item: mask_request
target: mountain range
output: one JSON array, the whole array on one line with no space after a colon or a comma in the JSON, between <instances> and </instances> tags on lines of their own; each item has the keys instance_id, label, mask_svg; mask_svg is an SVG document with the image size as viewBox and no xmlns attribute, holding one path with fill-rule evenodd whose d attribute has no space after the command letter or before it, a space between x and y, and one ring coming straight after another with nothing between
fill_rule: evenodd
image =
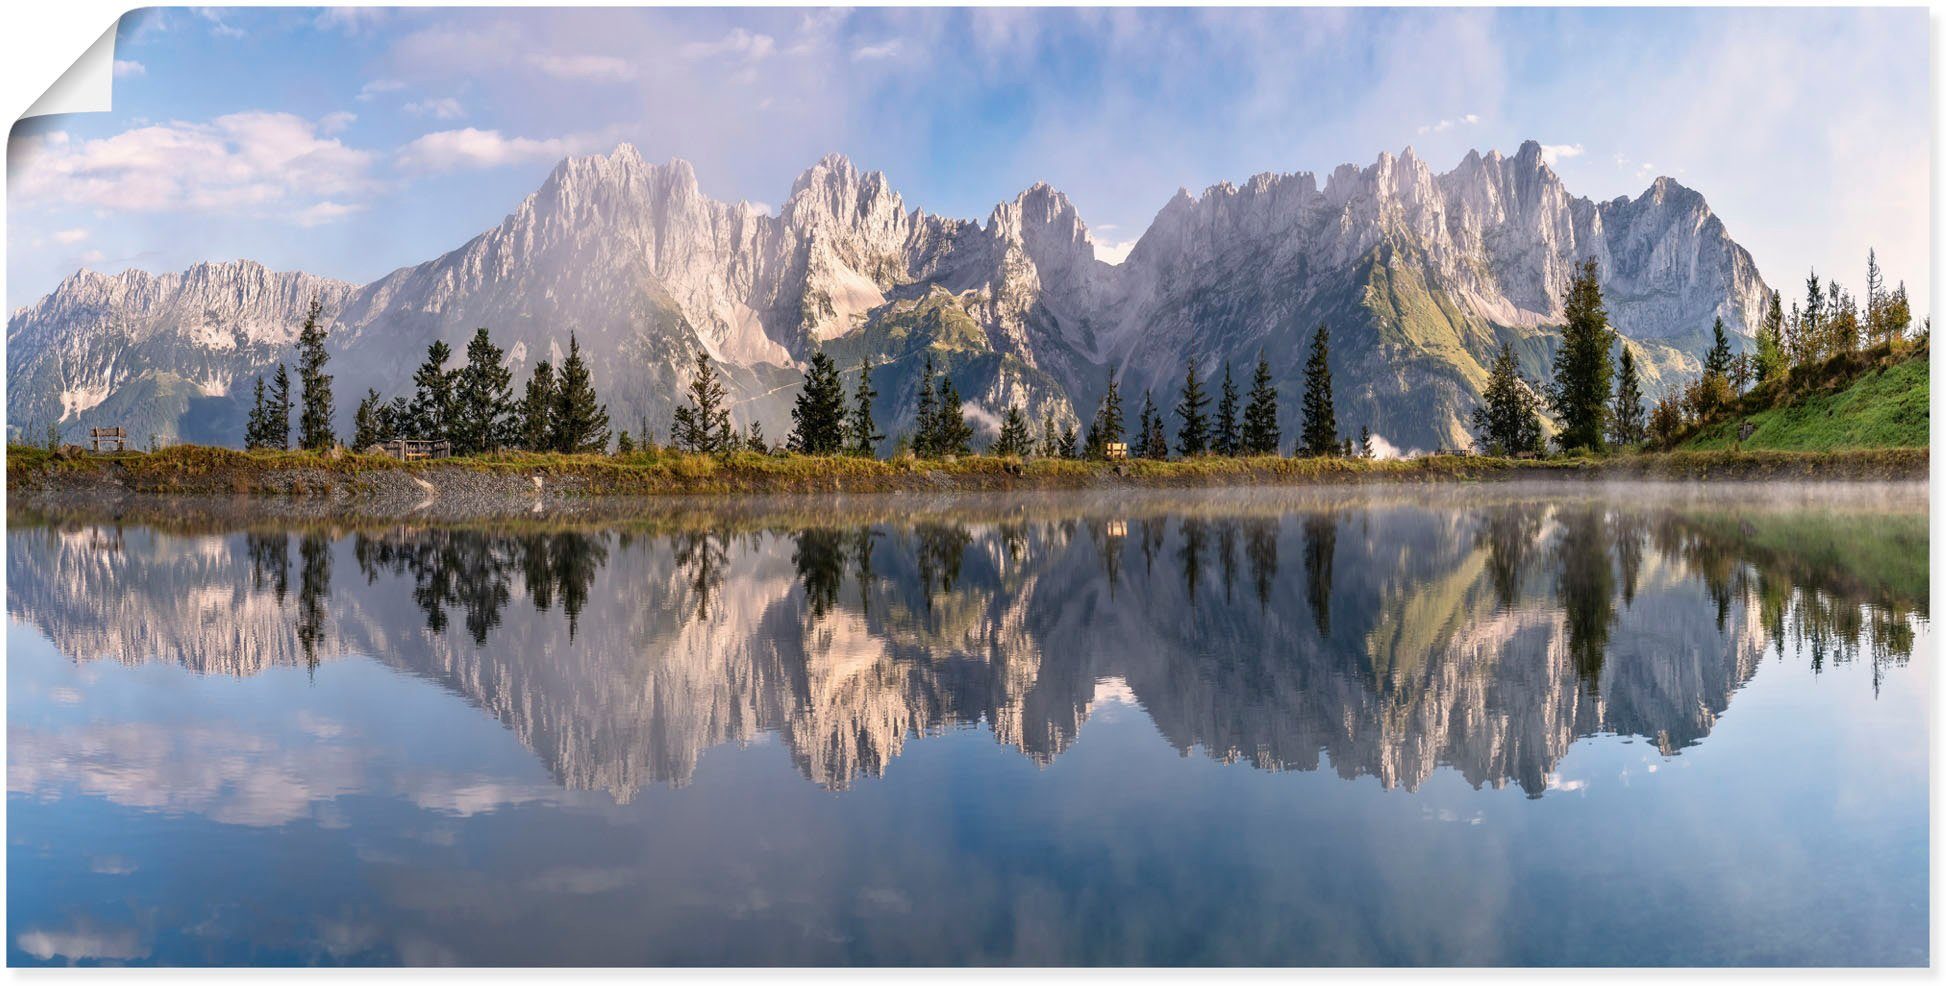
<instances>
[{"instance_id":1,"label":"mountain range","mask_svg":"<svg viewBox=\"0 0 1946 986\"><path fill-rule=\"evenodd\" d=\"M1611 321L1640 359L1651 397L1694 377L1715 317L1743 337L1753 331L1769 289L1702 195L1663 176L1637 197L1598 202L1570 195L1533 141L1513 155L1471 152L1451 172L1436 173L1410 149L1329 174L1267 174L1172 197L1119 265L1101 261L1088 228L1064 193L1039 183L995 207L983 223L910 209L885 176L832 154L802 173L776 213L707 198L688 162L650 163L627 143L608 154L565 159L503 222L447 254L363 285L241 261L200 263L179 274L79 272L8 320L9 435L38 438L54 422L71 441L89 425L122 425L140 437L238 445L252 380L289 358L305 305L318 297L333 322L329 337L341 429L367 386L387 396L409 392L411 372L435 338L460 348L478 325L491 328L521 383L538 359L560 360L572 332L587 352L615 428L664 438L699 349L727 372L736 424L782 437L804 364L819 347L834 356L850 385L860 365L870 365L888 444L910 429L920 369L928 357L953 378L975 427L991 433L1008 404L1020 404L1033 421L1083 424L1114 374L1131 418L1146 392L1169 408L1192 358L1212 377L1231 366L1242 388L1261 354L1282 392L1285 435L1295 435L1304 357L1318 325L1329 324L1338 422L1349 434L1364 426L1398 450L1461 445L1493 351L1510 343L1530 376L1545 381L1573 265L1596 259Z\"/></svg>"}]
</instances>

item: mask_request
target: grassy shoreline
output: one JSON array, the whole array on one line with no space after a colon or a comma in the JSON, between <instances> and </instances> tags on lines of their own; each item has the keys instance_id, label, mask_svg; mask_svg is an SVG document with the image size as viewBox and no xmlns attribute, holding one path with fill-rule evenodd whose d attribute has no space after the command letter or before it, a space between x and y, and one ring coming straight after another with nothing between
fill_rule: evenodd
<instances>
[{"instance_id":1,"label":"grassy shoreline","mask_svg":"<svg viewBox=\"0 0 1946 986\"><path fill-rule=\"evenodd\" d=\"M243 451L183 445L152 453L76 454L10 445L6 461L7 490L15 495L109 494L228 495L347 499L381 497L422 499L450 493L478 498L516 498L525 503L544 493L550 498L719 494L935 492L1391 483L1483 482L1522 479L1653 480L1657 481L1906 480L1925 478L1929 454L1926 448L1802 452L1711 450L1532 460L1439 456L1407 460L1212 458L1162 462L1135 460L1120 463L969 456L953 460L877 460L843 457L773 457L748 452L722 457L661 452L621 456L506 453L472 458L402 463L383 456Z\"/></svg>"}]
</instances>

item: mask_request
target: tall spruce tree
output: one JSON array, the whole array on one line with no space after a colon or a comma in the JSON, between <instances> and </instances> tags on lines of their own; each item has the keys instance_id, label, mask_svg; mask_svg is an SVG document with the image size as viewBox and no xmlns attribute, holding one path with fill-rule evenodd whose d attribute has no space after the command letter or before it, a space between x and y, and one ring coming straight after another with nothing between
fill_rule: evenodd
<instances>
[{"instance_id":1,"label":"tall spruce tree","mask_svg":"<svg viewBox=\"0 0 1946 986\"><path fill-rule=\"evenodd\" d=\"M1031 453L1033 443L1029 424L1019 403L1009 404L998 435L991 448L993 455L1025 457Z\"/></svg>"},{"instance_id":2,"label":"tall spruce tree","mask_svg":"<svg viewBox=\"0 0 1946 986\"><path fill-rule=\"evenodd\" d=\"M1042 437L1037 454L1044 458L1056 458L1061 456L1061 438L1053 412L1049 411L1045 413L1042 428Z\"/></svg>"},{"instance_id":3,"label":"tall spruce tree","mask_svg":"<svg viewBox=\"0 0 1946 986\"><path fill-rule=\"evenodd\" d=\"M1320 324L1314 336L1305 371L1304 417L1300 440L1301 448L1307 456L1326 456L1334 454L1339 448L1328 356L1329 352L1329 325Z\"/></svg>"},{"instance_id":4,"label":"tall spruce tree","mask_svg":"<svg viewBox=\"0 0 1946 986\"><path fill-rule=\"evenodd\" d=\"M297 351L302 405L299 420L299 446L305 450L322 451L330 448L335 442L332 426L334 410L331 375L322 372L329 357L325 347L326 328L321 323L322 302L315 298L310 303L297 342Z\"/></svg>"},{"instance_id":5,"label":"tall spruce tree","mask_svg":"<svg viewBox=\"0 0 1946 986\"><path fill-rule=\"evenodd\" d=\"M1591 258L1579 266L1567 295L1561 345L1554 356L1554 381L1548 392L1548 401L1562 427L1556 439L1562 449L1603 450L1613 370L1611 351L1613 336L1602 301L1596 262Z\"/></svg>"},{"instance_id":6,"label":"tall spruce tree","mask_svg":"<svg viewBox=\"0 0 1946 986\"><path fill-rule=\"evenodd\" d=\"M1141 430L1138 454L1142 457L1160 461L1168 458L1169 450L1162 413L1154 406L1150 394L1145 391L1142 417L1146 424Z\"/></svg>"},{"instance_id":7,"label":"tall spruce tree","mask_svg":"<svg viewBox=\"0 0 1946 986\"><path fill-rule=\"evenodd\" d=\"M1375 459L1375 452L1368 426L1361 425L1357 447L1357 456L1364 459Z\"/></svg>"},{"instance_id":8,"label":"tall spruce tree","mask_svg":"<svg viewBox=\"0 0 1946 986\"><path fill-rule=\"evenodd\" d=\"M1715 319L1712 329L1712 345L1706 353L1703 365L1704 374L1713 374L1727 381L1730 375L1733 357L1727 333L1720 316Z\"/></svg>"},{"instance_id":9,"label":"tall spruce tree","mask_svg":"<svg viewBox=\"0 0 1946 986\"><path fill-rule=\"evenodd\" d=\"M455 454L471 455L495 451L516 440L517 423L512 391L512 372L505 364L503 351L491 341L489 330L481 326L469 342L466 352L466 363L457 371L453 395L454 413L449 431Z\"/></svg>"},{"instance_id":10,"label":"tall spruce tree","mask_svg":"<svg viewBox=\"0 0 1946 986\"><path fill-rule=\"evenodd\" d=\"M1106 391L1087 433L1085 454L1088 458L1097 459L1106 458L1108 444L1123 441L1125 431L1122 405L1116 375L1111 371L1108 377Z\"/></svg>"},{"instance_id":11,"label":"tall spruce tree","mask_svg":"<svg viewBox=\"0 0 1946 986\"><path fill-rule=\"evenodd\" d=\"M1212 442L1212 451L1222 456L1236 456L1241 447L1239 424L1239 393L1234 383L1230 366L1226 361L1225 365Z\"/></svg>"},{"instance_id":12,"label":"tall spruce tree","mask_svg":"<svg viewBox=\"0 0 1946 986\"><path fill-rule=\"evenodd\" d=\"M1064 427L1058 447L1058 454L1062 459L1075 460L1081 458L1082 452L1074 424L1069 424Z\"/></svg>"},{"instance_id":13,"label":"tall spruce tree","mask_svg":"<svg viewBox=\"0 0 1946 986\"><path fill-rule=\"evenodd\" d=\"M1210 399L1199 376L1197 362L1192 358L1187 363L1185 381L1175 413L1182 420L1178 430L1178 452L1185 457L1204 454L1209 449L1209 420L1207 409Z\"/></svg>"},{"instance_id":14,"label":"tall spruce tree","mask_svg":"<svg viewBox=\"0 0 1946 986\"><path fill-rule=\"evenodd\" d=\"M1154 428L1156 412L1149 394L1145 391L1143 403L1138 413L1133 454L1145 458L1151 457L1148 447L1148 440Z\"/></svg>"},{"instance_id":15,"label":"tall spruce tree","mask_svg":"<svg viewBox=\"0 0 1946 986\"><path fill-rule=\"evenodd\" d=\"M1253 377L1253 383L1244 412L1241 438L1244 454L1256 456L1278 454L1281 437L1278 421L1278 392L1273 383L1269 362L1260 355Z\"/></svg>"},{"instance_id":16,"label":"tall spruce tree","mask_svg":"<svg viewBox=\"0 0 1946 986\"><path fill-rule=\"evenodd\" d=\"M1539 451L1542 440L1542 428L1538 413L1539 402L1530 385L1519 372L1517 360L1509 344L1503 344L1490 367L1488 381L1480 403L1473 411L1472 418L1476 436L1483 450L1488 454L1509 456Z\"/></svg>"},{"instance_id":17,"label":"tall spruce tree","mask_svg":"<svg viewBox=\"0 0 1946 986\"><path fill-rule=\"evenodd\" d=\"M605 405L601 404L592 385L590 371L580 352L575 334L571 333L569 353L560 370L552 419L554 448L565 453L605 452L610 441L609 419Z\"/></svg>"},{"instance_id":18,"label":"tall spruce tree","mask_svg":"<svg viewBox=\"0 0 1946 986\"><path fill-rule=\"evenodd\" d=\"M707 352L698 348L686 403L676 409L671 441L680 450L693 453L712 453L730 450L732 431L727 404L727 392Z\"/></svg>"},{"instance_id":19,"label":"tall spruce tree","mask_svg":"<svg viewBox=\"0 0 1946 986\"><path fill-rule=\"evenodd\" d=\"M280 363L273 377L267 409L263 447L286 450L290 447L291 417L292 406L290 377L284 365Z\"/></svg>"},{"instance_id":20,"label":"tall spruce tree","mask_svg":"<svg viewBox=\"0 0 1946 986\"><path fill-rule=\"evenodd\" d=\"M790 450L807 455L836 455L845 449L845 396L835 362L821 350L812 355L805 381L798 395L792 411L794 430L789 440Z\"/></svg>"},{"instance_id":21,"label":"tall spruce tree","mask_svg":"<svg viewBox=\"0 0 1946 986\"><path fill-rule=\"evenodd\" d=\"M974 433L972 427L965 421L963 405L950 374L942 374L941 378L933 441L934 454L940 456L961 456L971 454L971 440Z\"/></svg>"},{"instance_id":22,"label":"tall spruce tree","mask_svg":"<svg viewBox=\"0 0 1946 986\"><path fill-rule=\"evenodd\" d=\"M520 446L530 451L553 451L553 414L556 396L553 369L550 361L542 360L536 363L529 380L520 407Z\"/></svg>"},{"instance_id":23,"label":"tall spruce tree","mask_svg":"<svg viewBox=\"0 0 1946 986\"><path fill-rule=\"evenodd\" d=\"M246 449L259 449L269 447L268 435L269 431L269 408L266 401L266 393L263 379L260 374L255 380L254 391L254 400L246 422L245 445Z\"/></svg>"},{"instance_id":24,"label":"tall spruce tree","mask_svg":"<svg viewBox=\"0 0 1946 986\"><path fill-rule=\"evenodd\" d=\"M929 351L923 368L915 404L915 429L912 444L913 454L921 458L931 458L943 454L935 447L938 437L939 399L935 387L935 370L932 357Z\"/></svg>"},{"instance_id":25,"label":"tall spruce tree","mask_svg":"<svg viewBox=\"0 0 1946 986\"><path fill-rule=\"evenodd\" d=\"M1876 261L1875 247L1868 250L1866 310L1866 334L1874 344L1891 337L1886 328L1885 309L1888 298L1882 273Z\"/></svg>"},{"instance_id":26,"label":"tall spruce tree","mask_svg":"<svg viewBox=\"0 0 1946 986\"><path fill-rule=\"evenodd\" d=\"M1757 334L1756 379L1760 382L1781 377L1788 368L1788 359L1785 351L1784 322L1780 291L1773 290Z\"/></svg>"},{"instance_id":27,"label":"tall spruce tree","mask_svg":"<svg viewBox=\"0 0 1946 986\"><path fill-rule=\"evenodd\" d=\"M360 402L355 411L353 449L362 450L383 442L385 406L377 389L368 389L368 393Z\"/></svg>"},{"instance_id":28,"label":"tall spruce tree","mask_svg":"<svg viewBox=\"0 0 1946 986\"><path fill-rule=\"evenodd\" d=\"M426 358L414 372L415 395L411 407L410 438L427 441L448 438L453 419L455 372L445 368L451 357L451 349L445 342L436 340L429 345Z\"/></svg>"},{"instance_id":29,"label":"tall spruce tree","mask_svg":"<svg viewBox=\"0 0 1946 986\"><path fill-rule=\"evenodd\" d=\"M1632 350L1625 342L1621 348L1611 420L1611 433L1615 443L1623 446L1638 444L1646 439L1646 412L1640 387L1636 363Z\"/></svg>"},{"instance_id":30,"label":"tall spruce tree","mask_svg":"<svg viewBox=\"0 0 1946 986\"><path fill-rule=\"evenodd\" d=\"M846 424L846 449L853 455L870 458L875 456L878 445L885 437L877 431L873 416L873 404L877 394L871 382L871 366L869 360L861 358L859 369L859 380L854 392Z\"/></svg>"}]
</instances>

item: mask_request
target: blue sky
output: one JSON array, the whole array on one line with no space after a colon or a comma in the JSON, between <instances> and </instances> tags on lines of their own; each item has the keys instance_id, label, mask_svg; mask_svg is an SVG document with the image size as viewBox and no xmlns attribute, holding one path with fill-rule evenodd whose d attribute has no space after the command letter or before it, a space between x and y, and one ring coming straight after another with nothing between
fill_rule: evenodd
<instances>
[{"instance_id":1,"label":"blue sky","mask_svg":"<svg viewBox=\"0 0 1946 986\"><path fill-rule=\"evenodd\" d=\"M453 248L502 219L562 156L633 142L650 160L689 159L708 195L776 205L799 172L831 150L888 175L910 207L975 219L1039 179L1067 192L1102 245L1130 244L1173 193L1269 171L1328 171L1411 146L1441 171L1473 148L1513 151L1524 138L1542 141L1571 192L1600 199L1639 194L1659 173L1701 190L1772 284L1796 294L1808 267L1860 289L1868 246L1929 312L1930 77L1925 10L1290 9L424 10L261 8L139 12L121 22L113 113L44 118L18 125L9 144L8 308L29 303L77 268L175 270L201 259L243 258L362 282Z\"/></svg>"}]
</instances>

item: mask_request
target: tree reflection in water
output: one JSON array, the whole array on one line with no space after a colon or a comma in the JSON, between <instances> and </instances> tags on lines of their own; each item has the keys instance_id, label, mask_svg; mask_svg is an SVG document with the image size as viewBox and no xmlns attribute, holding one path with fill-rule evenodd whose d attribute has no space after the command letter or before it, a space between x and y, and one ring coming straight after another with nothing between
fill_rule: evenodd
<instances>
[{"instance_id":1,"label":"tree reflection in water","mask_svg":"<svg viewBox=\"0 0 1946 986\"><path fill-rule=\"evenodd\" d=\"M198 670L318 664L357 652L439 681L501 718L570 786L601 786L624 798L645 782L686 782L702 750L768 730L782 735L804 772L833 788L886 768L909 736L980 722L1000 741L1044 763L1064 750L1097 703L1098 682L1128 690L1172 745L1274 769L1315 769L1324 754L1338 772L1411 788L1443 764L1475 784L1515 783L1534 794L1576 738L1609 731L1650 737L1669 755L1702 737L1766 654L1802 653L1814 672L1868 660L1875 687L1909 658L1927 612L1924 514L1889 512L1862 524L1842 512L1651 508L1586 499L1509 499L1467 507L1412 502L1355 507L1148 504L995 510L885 511L871 515L709 516L608 528L389 527L299 530L293 599L289 533L250 529L214 540L216 554L100 548L100 538L32 537L32 524L9 527L10 607L72 653L138 662L165 653ZM243 655L172 604L198 588L220 586L244 597L237 614L262 650ZM162 643L103 648L134 607ZM399 635L384 615L389 600L408 598L423 616L424 635ZM1279 579L1279 558L1290 549L1303 558L1302 580ZM340 550L364 578L333 581ZM92 519L38 520L54 529L91 529ZM1144 564L1122 565L1131 536Z\"/></svg>"}]
</instances>

